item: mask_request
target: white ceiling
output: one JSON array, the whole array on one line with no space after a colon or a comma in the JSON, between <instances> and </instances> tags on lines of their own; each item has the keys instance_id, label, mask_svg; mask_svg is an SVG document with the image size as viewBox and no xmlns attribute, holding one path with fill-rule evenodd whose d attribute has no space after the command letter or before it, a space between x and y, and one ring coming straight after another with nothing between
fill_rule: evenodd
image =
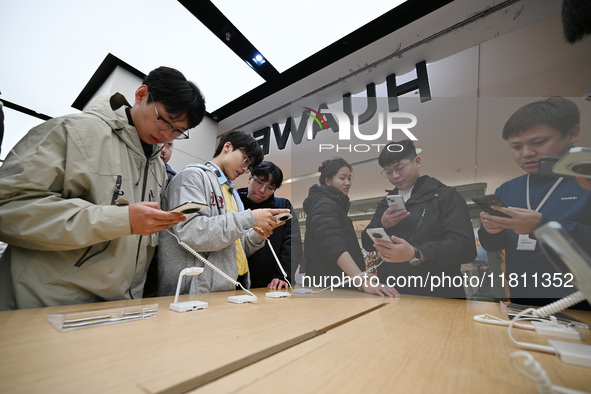
<instances>
[{"instance_id":1,"label":"white ceiling","mask_svg":"<svg viewBox=\"0 0 591 394\"><path fill-rule=\"evenodd\" d=\"M258 74L234 53L176 0L56 0L0 0L0 35L2 39L0 70L0 98L52 117L74 112L72 104L109 52L145 74L162 64L177 68L198 85L205 94L208 113L215 110L265 82ZM332 0L289 3L269 0L218 0L213 2L271 62L280 71L287 69L346 34L396 6L402 1L373 0L366 2L364 7L357 7L357 2ZM4 159L7 153L26 131L40 121L7 110L6 134L0 159Z\"/></svg>"},{"instance_id":2,"label":"white ceiling","mask_svg":"<svg viewBox=\"0 0 591 394\"><path fill-rule=\"evenodd\" d=\"M264 55L280 73L317 52L388 11L405 2L407 0L374 0L365 2L361 8L358 2L338 0L302 0L292 3L274 0L214 0L213 2Z\"/></svg>"}]
</instances>

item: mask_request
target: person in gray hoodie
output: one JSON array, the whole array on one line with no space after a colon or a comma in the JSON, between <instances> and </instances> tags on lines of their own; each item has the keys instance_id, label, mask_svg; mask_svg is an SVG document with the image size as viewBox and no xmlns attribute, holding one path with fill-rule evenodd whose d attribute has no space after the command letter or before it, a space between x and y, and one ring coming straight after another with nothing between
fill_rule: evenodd
<instances>
[{"instance_id":1,"label":"person in gray hoodie","mask_svg":"<svg viewBox=\"0 0 591 394\"><path fill-rule=\"evenodd\" d=\"M220 270L242 284L246 288L250 287L247 257L262 247L266 239L279 224L272 215L279 213L289 212L289 209L267 209L245 210L232 182L241 175L248 172L263 160L263 152L254 137L241 131L231 131L221 136L212 160L204 164L191 164L180 171L169 183L163 194L162 205L163 209L172 209L186 202L194 202L206 206L187 220L162 233L158 254L158 295L163 296L175 294L179 275L183 269L195 266L204 267L203 273L197 276L192 276L182 282L181 294L188 294L235 290L236 286L188 251L179 245L178 239L183 242ZM273 260L268 264L276 264Z\"/></svg>"},{"instance_id":2,"label":"person in gray hoodie","mask_svg":"<svg viewBox=\"0 0 591 394\"><path fill-rule=\"evenodd\" d=\"M52 119L32 129L11 151L0 169L0 240L9 244L0 261L0 310L28 308L141 298L149 262L158 241L158 232L185 219L183 214L162 211L159 206L161 188L167 178L157 145L187 135L187 130L200 123L205 113L204 99L198 88L178 71L167 67L160 67L149 74L135 93L133 107L119 93L94 99L84 112Z\"/></svg>"}]
</instances>

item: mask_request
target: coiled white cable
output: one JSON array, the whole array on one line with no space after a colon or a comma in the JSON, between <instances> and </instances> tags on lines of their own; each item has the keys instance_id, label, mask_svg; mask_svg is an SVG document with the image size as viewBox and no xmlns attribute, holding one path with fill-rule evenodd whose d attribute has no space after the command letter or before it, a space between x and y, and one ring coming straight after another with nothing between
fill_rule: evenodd
<instances>
[{"instance_id":1,"label":"coiled white cable","mask_svg":"<svg viewBox=\"0 0 591 394\"><path fill-rule=\"evenodd\" d=\"M510 360L514 367L522 374L535 382L536 385L540 394L553 394L557 393L570 394L587 394L584 392L574 390L559 386L552 385L551 381L546 372L536 359L529 353L525 351L517 351L510 354ZM523 365L526 367L529 373L517 365L516 358L524 357Z\"/></svg>"},{"instance_id":2,"label":"coiled white cable","mask_svg":"<svg viewBox=\"0 0 591 394\"><path fill-rule=\"evenodd\" d=\"M494 325L507 326L507 328L512 321L504 319L488 314L484 314L482 315L477 315L472 318L476 321L482 323ZM514 326L520 328L524 329L535 330L534 326L529 324L525 324L515 323ZM529 321L535 320L536 321L547 321L544 319L529 319Z\"/></svg>"},{"instance_id":3,"label":"coiled white cable","mask_svg":"<svg viewBox=\"0 0 591 394\"><path fill-rule=\"evenodd\" d=\"M565 297L550 304L541 308L535 309L532 313L532 315L540 317L545 317L557 313L574 305L584 300L585 298L581 292L577 290L577 292Z\"/></svg>"},{"instance_id":4,"label":"coiled white cable","mask_svg":"<svg viewBox=\"0 0 591 394\"><path fill-rule=\"evenodd\" d=\"M236 286L240 286L240 288L251 295L255 298L255 303L259 299L250 291L244 288L242 284L234 279L217 267L211 263L188 245L182 241L173 233L169 229L165 230L172 235L176 239L180 246L196 257L201 261L212 269L212 270L220 275Z\"/></svg>"},{"instance_id":5,"label":"coiled white cable","mask_svg":"<svg viewBox=\"0 0 591 394\"><path fill-rule=\"evenodd\" d=\"M511 320L505 320L488 314L478 315L474 316L474 320L481 323L505 326L509 327L508 332L512 341L518 345L528 349L539 350L546 352L555 353L555 351L552 347L519 342L514 339L511 331L513 327L534 330L536 329L531 325L517 323L518 320L522 319L524 315L531 314L529 315L539 317L536 319L528 318L527 321L547 321L546 317L559 312L567 308L576 304L584 299L581 292L578 291L566 297L541 308L529 308L521 312ZM552 322L557 320L551 317Z\"/></svg>"},{"instance_id":6,"label":"coiled white cable","mask_svg":"<svg viewBox=\"0 0 591 394\"><path fill-rule=\"evenodd\" d=\"M527 349L541 351L549 353L557 353L553 347L523 342L519 342L515 340L512 334L512 329L516 322L521 319L524 315L531 314L535 311L535 308L527 308L514 317L509 324L508 333L510 338L515 344L519 346Z\"/></svg>"},{"instance_id":7,"label":"coiled white cable","mask_svg":"<svg viewBox=\"0 0 591 394\"><path fill-rule=\"evenodd\" d=\"M522 311L512 319L509 325L508 332L510 339L517 345L524 348L532 350L536 350L555 354L557 352L553 347L534 344L523 342L519 342L515 340L512 334L512 328L516 323L519 320L525 315L529 314L534 316L545 317L559 312L571 306L576 304L584 299L581 292L578 291L570 295L561 299L541 308L529 308Z\"/></svg>"},{"instance_id":8,"label":"coiled white cable","mask_svg":"<svg viewBox=\"0 0 591 394\"><path fill-rule=\"evenodd\" d=\"M540 394L552 394L554 393L551 382L546 372L530 353L523 351L518 351L511 353L509 357L511 362L518 372L522 374L535 382ZM527 368L527 372L517 364L516 358L524 357L523 365Z\"/></svg>"}]
</instances>

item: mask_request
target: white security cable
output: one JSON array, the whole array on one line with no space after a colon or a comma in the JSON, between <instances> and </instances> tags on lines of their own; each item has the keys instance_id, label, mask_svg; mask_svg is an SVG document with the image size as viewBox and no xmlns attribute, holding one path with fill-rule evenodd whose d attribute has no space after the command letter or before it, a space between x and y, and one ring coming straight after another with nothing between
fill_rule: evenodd
<instances>
[{"instance_id":1,"label":"white security cable","mask_svg":"<svg viewBox=\"0 0 591 394\"><path fill-rule=\"evenodd\" d=\"M534 313L535 308L527 308L514 317L509 324L508 333L511 340L517 345L524 348L532 350L536 350L555 354L556 352L554 348L550 346L546 346L535 344L523 342L519 342L515 340L512 334L512 329L515 324L519 320L525 315Z\"/></svg>"},{"instance_id":2,"label":"white security cable","mask_svg":"<svg viewBox=\"0 0 591 394\"><path fill-rule=\"evenodd\" d=\"M481 323L487 324L504 326L508 327L511 322L512 321L504 319L488 314L481 315L477 315L473 317L474 320ZM529 324L525 324L515 323L514 326L518 328L533 330L535 330L534 326ZM546 321L545 319L539 318L534 321ZM529 319L530 321L535 319Z\"/></svg>"},{"instance_id":3,"label":"white security cable","mask_svg":"<svg viewBox=\"0 0 591 394\"><path fill-rule=\"evenodd\" d=\"M517 370L517 371L535 382L540 394L553 394L557 393L566 394L589 394L578 390L574 390L559 386L552 385L551 381L546 372L536 359L529 353L524 351L517 351L510 354L510 361ZM525 358L523 364L527 369L527 371L520 367L517 363L517 358Z\"/></svg>"},{"instance_id":4,"label":"white security cable","mask_svg":"<svg viewBox=\"0 0 591 394\"><path fill-rule=\"evenodd\" d=\"M250 291L244 288L242 284L234 279L217 267L211 263L194 250L188 245L182 241L173 233L169 229L165 230L172 235L176 239L180 246L196 257L201 261L211 268L212 270L220 275L236 286L240 286L242 290L243 290L251 295L255 298L255 303L259 299Z\"/></svg>"},{"instance_id":5,"label":"white security cable","mask_svg":"<svg viewBox=\"0 0 591 394\"><path fill-rule=\"evenodd\" d=\"M552 394L554 393L551 382L546 372L530 353L523 351L518 351L510 354L509 358L512 364L517 370L517 371L535 382L540 394ZM527 369L527 371L520 367L517 363L517 358L526 358L523 360L523 364Z\"/></svg>"},{"instance_id":6,"label":"white security cable","mask_svg":"<svg viewBox=\"0 0 591 394\"><path fill-rule=\"evenodd\" d=\"M526 349L535 350L556 354L558 353L554 347L516 341L512 334L512 328L516 323L519 320L527 314L540 317L545 317L550 316L552 322L556 324L556 318L550 315L557 313L571 306L576 304L584 299L581 292L578 291L570 295L561 299L541 308L529 308L522 311L512 319L509 325L508 332L510 339L517 345Z\"/></svg>"},{"instance_id":7,"label":"white security cable","mask_svg":"<svg viewBox=\"0 0 591 394\"><path fill-rule=\"evenodd\" d=\"M269 239L270 238L266 238L266 242L272 253L278 266L280 269L284 277L284 280L288 283L290 290L290 296L293 292L293 290L290 282L287 278L287 275L276 254L273 248Z\"/></svg>"},{"instance_id":8,"label":"white security cable","mask_svg":"<svg viewBox=\"0 0 591 394\"><path fill-rule=\"evenodd\" d=\"M559 312L571 306L576 304L584 299L581 292L578 291L570 295L561 299L541 308L529 308L522 311L512 319L509 325L508 332L510 339L517 345L527 349L543 351L556 354L556 350L552 347L516 341L512 334L512 327L518 323L516 322L528 314L539 317L546 317ZM556 324L556 319L551 316L551 320Z\"/></svg>"},{"instance_id":9,"label":"white security cable","mask_svg":"<svg viewBox=\"0 0 591 394\"><path fill-rule=\"evenodd\" d=\"M584 300L585 298L582 293L583 292L578 291L574 293L550 304L541 308L535 309L532 313L532 315L540 317L545 317L557 313L574 305Z\"/></svg>"},{"instance_id":10,"label":"white security cable","mask_svg":"<svg viewBox=\"0 0 591 394\"><path fill-rule=\"evenodd\" d=\"M547 319L548 316L559 312L583 300L582 292L576 292L568 296L555 302L541 308L536 309L532 308L528 309L532 315L538 318L532 318L522 319L520 320L535 321L554 321L557 319ZM513 320L507 320L487 314L473 316L474 320L481 323L504 326L509 326ZM514 321L513 323L513 327L534 330L534 326L525 324L521 324ZM526 313L521 313L522 318Z\"/></svg>"}]
</instances>

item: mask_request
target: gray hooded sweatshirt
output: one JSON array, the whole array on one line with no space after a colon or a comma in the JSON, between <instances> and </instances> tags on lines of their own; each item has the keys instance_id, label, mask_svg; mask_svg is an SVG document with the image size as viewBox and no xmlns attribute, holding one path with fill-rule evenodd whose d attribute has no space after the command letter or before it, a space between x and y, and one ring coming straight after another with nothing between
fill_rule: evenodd
<instances>
[{"instance_id":1,"label":"gray hooded sweatshirt","mask_svg":"<svg viewBox=\"0 0 591 394\"><path fill-rule=\"evenodd\" d=\"M254 216L251 210L242 210L238 212L227 212L222 190L216 174L212 169L200 164L191 164L179 172L168 184L163 194L162 208L168 210L190 201L208 206L196 214L189 216L187 221L178 224L170 229L179 238L215 266L235 280L238 278L237 255L235 241L240 238L246 255L250 256L264 245L264 240L251 228L255 226ZM183 279L180 294L188 294L235 290L236 286L179 245L176 239L166 231L161 231L160 236L160 244L158 248L158 294L162 296L175 294L180 272L185 268L195 266L204 268L203 274L195 276L188 276ZM247 286L250 287L250 278L247 274ZM236 200L240 205L240 198Z\"/></svg>"}]
</instances>

